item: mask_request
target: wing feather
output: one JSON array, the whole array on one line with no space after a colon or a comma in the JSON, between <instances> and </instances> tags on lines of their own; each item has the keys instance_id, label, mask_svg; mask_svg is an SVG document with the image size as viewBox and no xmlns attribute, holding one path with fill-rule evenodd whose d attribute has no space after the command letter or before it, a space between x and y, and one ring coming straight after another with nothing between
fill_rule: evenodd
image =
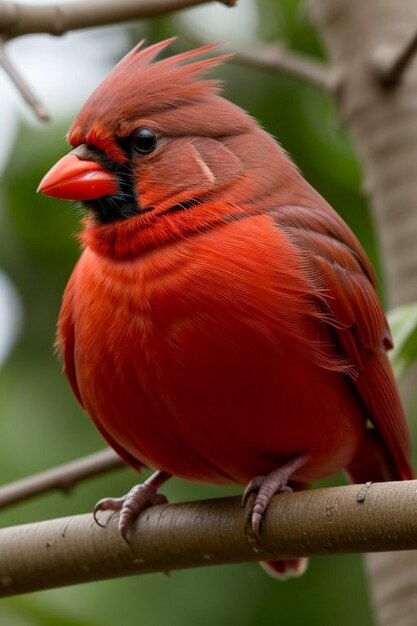
<instances>
[{"instance_id":1,"label":"wing feather","mask_svg":"<svg viewBox=\"0 0 417 626\"><path fill-rule=\"evenodd\" d=\"M320 294L320 307L324 301L327 311L327 319L341 350L352 366L352 379L361 399L368 410L370 419L382 438L394 468L392 479L409 479L413 476L409 460L411 444L409 429L390 364L386 354L393 344L387 321L376 291L375 275L363 249L351 231L333 209L323 201L323 205L315 208L288 206L278 208L273 214L274 221L284 230L300 251L308 277Z\"/></svg>"}]
</instances>

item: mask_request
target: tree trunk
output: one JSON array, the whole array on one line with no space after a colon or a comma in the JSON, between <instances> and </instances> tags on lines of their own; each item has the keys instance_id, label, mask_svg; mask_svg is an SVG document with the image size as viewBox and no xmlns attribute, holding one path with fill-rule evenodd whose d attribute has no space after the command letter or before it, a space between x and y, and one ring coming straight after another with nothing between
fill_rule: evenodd
<instances>
[{"instance_id":1,"label":"tree trunk","mask_svg":"<svg viewBox=\"0 0 417 626\"><path fill-rule=\"evenodd\" d=\"M384 71L405 47L417 30L417 0L312 0L313 18L340 79L337 97L342 119L354 139L363 168L366 192L370 195L385 275L388 300L391 307L417 298L417 62L413 57L403 70L398 72L398 81L389 84L382 79ZM377 619L380 626L412 626L416 623L417 605L417 556L414 552L369 555L367 561Z\"/></svg>"}]
</instances>

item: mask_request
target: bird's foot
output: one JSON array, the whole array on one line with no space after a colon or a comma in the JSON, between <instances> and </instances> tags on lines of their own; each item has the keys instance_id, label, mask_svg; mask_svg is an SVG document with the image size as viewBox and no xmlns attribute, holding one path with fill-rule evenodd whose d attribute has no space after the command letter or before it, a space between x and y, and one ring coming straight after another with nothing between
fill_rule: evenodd
<instances>
[{"instance_id":1,"label":"bird's foot","mask_svg":"<svg viewBox=\"0 0 417 626\"><path fill-rule=\"evenodd\" d=\"M103 526L97 518L98 511L111 511L115 512L120 511L118 527L121 535L125 540L128 528L131 522L143 511L153 506L169 502L163 494L156 493L160 486L170 478L170 475L165 472L156 472L142 484L135 485L126 495L118 498L104 498L97 503L94 508L93 515L95 520L98 525Z\"/></svg>"},{"instance_id":2,"label":"bird's foot","mask_svg":"<svg viewBox=\"0 0 417 626\"><path fill-rule=\"evenodd\" d=\"M252 530L255 536L259 537L261 519L263 515L268 507L273 496L280 493L288 492L292 492L292 488L288 485L288 481L291 475L299 468L306 463L307 457L297 457L288 463L267 475L268 476L257 476L250 481L245 490L242 499L242 507L244 507L252 494L256 494L250 516Z\"/></svg>"}]
</instances>

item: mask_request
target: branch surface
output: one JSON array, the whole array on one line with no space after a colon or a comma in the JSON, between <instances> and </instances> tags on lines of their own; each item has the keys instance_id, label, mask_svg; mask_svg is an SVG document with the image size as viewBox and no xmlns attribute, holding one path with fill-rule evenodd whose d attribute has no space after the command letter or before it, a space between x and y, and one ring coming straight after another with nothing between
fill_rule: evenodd
<instances>
[{"instance_id":1,"label":"branch surface","mask_svg":"<svg viewBox=\"0 0 417 626\"><path fill-rule=\"evenodd\" d=\"M46 110L35 94L30 86L11 61L5 50L4 41L0 36L0 65L8 76L29 106L31 107L38 118L43 121L49 121L49 116Z\"/></svg>"},{"instance_id":2,"label":"branch surface","mask_svg":"<svg viewBox=\"0 0 417 626\"><path fill-rule=\"evenodd\" d=\"M76 460L35 474L0 487L0 509L32 498L41 494L55 490L69 491L79 483L90 478L103 474L125 465L119 456L111 449L106 449Z\"/></svg>"},{"instance_id":3,"label":"branch surface","mask_svg":"<svg viewBox=\"0 0 417 626\"><path fill-rule=\"evenodd\" d=\"M381 82L386 88L394 87L399 84L404 73L416 54L417 52L417 27L409 39L402 45L393 49L392 46L384 45L378 46L373 55L372 61Z\"/></svg>"},{"instance_id":4,"label":"branch surface","mask_svg":"<svg viewBox=\"0 0 417 626\"><path fill-rule=\"evenodd\" d=\"M271 70L303 81L322 90L331 94L335 91L338 85L338 79L327 63L323 62L305 54L293 51L280 44L271 44L255 43L244 47L238 47L231 50L234 55L230 61L261 69Z\"/></svg>"},{"instance_id":5,"label":"branch surface","mask_svg":"<svg viewBox=\"0 0 417 626\"><path fill-rule=\"evenodd\" d=\"M60 4L23 4L15 2L0 2L0 33L4 38L9 39L26 34L43 33L59 36L69 31L117 23L137 19L142 19L154 17L208 3L214 0L120 0L116 2L112 0L84 0L75 2ZM227 6L234 6L237 0L216 0Z\"/></svg>"},{"instance_id":6,"label":"branch surface","mask_svg":"<svg viewBox=\"0 0 417 626\"><path fill-rule=\"evenodd\" d=\"M0 597L91 581L152 572L163 572L192 567L310 555L417 549L417 481L409 481L350 486L283 494L274 498L265 516L259 542L251 535L247 510L243 510L237 497L153 507L139 516L128 533L128 541L122 540L117 529L117 515L111 516L106 528L97 527L91 515L83 515L0 529L1 574L0 579Z\"/></svg>"},{"instance_id":7,"label":"branch surface","mask_svg":"<svg viewBox=\"0 0 417 626\"><path fill-rule=\"evenodd\" d=\"M23 4L15 2L0 2L0 64L40 121L47 121L49 117L48 113L24 78L5 53L4 48L4 43L11 39L22 35L40 33L59 36L73 30L118 23L131 20L150 18L208 3L214 0L120 0L116 2L112 0L84 0L63 4ZM234 6L237 0L216 0L221 4L228 6Z\"/></svg>"},{"instance_id":8,"label":"branch surface","mask_svg":"<svg viewBox=\"0 0 417 626\"><path fill-rule=\"evenodd\" d=\"M244 44L220 47L220 51L231 54L230 61L259 69L268 70L289 76L305 82L326 92L333 94L339 86L339 77L327 63L306 54L292 50L281 44L266 44L257 40ZM181 24L181 30L184 35L192 44L197 46L211 43L211 39L201 28L197 29Z\"/></svg>"}]
</instances>

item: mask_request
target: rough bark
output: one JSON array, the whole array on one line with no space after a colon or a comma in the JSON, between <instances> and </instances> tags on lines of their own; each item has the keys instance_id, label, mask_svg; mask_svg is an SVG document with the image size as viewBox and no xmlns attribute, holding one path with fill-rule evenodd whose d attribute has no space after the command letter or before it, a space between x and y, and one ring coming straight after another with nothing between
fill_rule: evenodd
<instances>
[{"instance_id":1,"label":"rough bark","mask_svg":"<svg viewBox=\"0 0 417 626\"><path fill-rule=\"evenodd\" d=\"M389 89L380 78L379 67L385 64L388 56L394 58L417 28L417 3L413 0L366 0L313 0L313 15L340 80L338 98L342 120L354 138L363 167L366 192L370 194L381 250L390 305L392 306L417 298L417 123L417 64L414 59L406 67L398 84Z\"/></svg>"},{"instance_id":2,"label":"rough bark","mask_svg":"<svg viewBox=\"0 0 417 626\"><path fill-rule=\"evenodd\" d=\"M340 79L340 85L337 95L342 119L354 139L363 168L366 192L370 195L385 274L389 305L394 306L417 298L417 63L414 57L417 22L417 3L413 0L313 0L312 5L314 19ZM413 626L417 610L417 561L415 553L373 555L367 561L377 618L381 626Z\"/></svg>"}]
</instances>

